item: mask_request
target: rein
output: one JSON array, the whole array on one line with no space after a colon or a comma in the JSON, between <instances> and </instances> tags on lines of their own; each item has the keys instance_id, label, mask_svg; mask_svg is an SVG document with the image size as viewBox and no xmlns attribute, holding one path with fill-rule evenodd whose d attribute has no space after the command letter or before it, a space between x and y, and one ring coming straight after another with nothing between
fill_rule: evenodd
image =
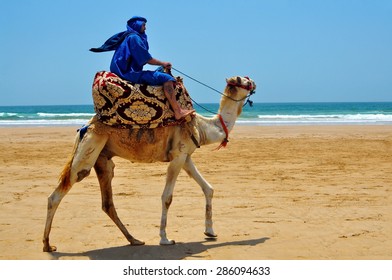
<instances>
[{"instance_id":1,"label":"rein","mask_svg":"<svg viewBox=\"0 0 392 280\"><path fill-rule=\"evenodd\" d=\"M228 85L239 87L250 91L248 95L240 99L235 99L227 95L200 81L192 77L177 69L173 67L170 67L174 70L192 80L216 92L221 95L226 97L233 101L238 102L248 99L247 101L243 106L244 106L249 103L249 104L252 108L253 104L253 102L249 100L250 96L256 93L254 92L256 91L252 90L252 85L246 86L240 85L233 83L228 83ZM244 77L246 78L250 81L249 77ZM202 106L201 107L204 109Z\"/></svg>"}]
</instances>

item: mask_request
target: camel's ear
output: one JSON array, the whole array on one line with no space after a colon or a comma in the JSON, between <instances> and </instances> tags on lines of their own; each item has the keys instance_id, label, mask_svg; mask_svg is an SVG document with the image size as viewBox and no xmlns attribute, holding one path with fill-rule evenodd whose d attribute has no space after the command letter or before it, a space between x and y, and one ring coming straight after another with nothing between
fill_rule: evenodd
<instances>
[{"instance_id":1,"label":"camel's ear","mask_svg":"<svg viewBox=\"0 0 392 280\"><path fill-rule=\"evenodd\" d=\"M231 77L232 78L226 78L227 88L229 93L231 94L235 94L237 92L237 88L233 85L235 82L235 78Z\"/></svg>"},{"instance_id":2,"label":"camel's ear","mask_svg":"<svg viewBox=\"0 0 392 280\"><path fill-rule=\"evenodd\" d=\"M231 78L226 78L226 82L227 84L231 84L235 83L235 81L234 77L229 77Z\"/></svg>"}]
</instances>

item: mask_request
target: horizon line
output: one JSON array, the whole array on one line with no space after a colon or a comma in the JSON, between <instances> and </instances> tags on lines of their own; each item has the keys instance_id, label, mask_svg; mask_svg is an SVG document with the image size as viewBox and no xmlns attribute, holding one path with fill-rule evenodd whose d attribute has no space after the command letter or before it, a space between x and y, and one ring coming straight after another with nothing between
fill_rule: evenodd
<instances>
[{"instance_id":1,"label":"horizon line","mask_svg":"<svg viewBox=\"0 0 392 280\"><path fill-rule=\"evenodd\" d=\"M274 101L258 102L254 101L253 104L299 104L330 103L392 103L392 101L284 101L282 102ZM94 106L93 102L90 104L35 104L27 105L29 104L19 105L0 105L0 107L26 107L31 106L29 107L48 106ZM199 104L212 104L216 105L217 104L219 105L220 102L199 102Z\"/></svg>"}]
</instances>

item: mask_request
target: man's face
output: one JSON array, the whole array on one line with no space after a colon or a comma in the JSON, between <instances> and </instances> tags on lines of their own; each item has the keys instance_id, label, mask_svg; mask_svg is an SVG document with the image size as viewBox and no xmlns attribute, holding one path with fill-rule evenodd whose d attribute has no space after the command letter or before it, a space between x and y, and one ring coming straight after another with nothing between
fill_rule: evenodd
<instances>
[{"instance_id":1,"label":"man's face","mask_svg":"<svg viewBox=\"0 0 392 280\"><path fill-rule=\"evenodd\" d=\"M143 23L141 27L141 28L140 32L143 33L145 32L146 28L146 23Z\"/></svg>"}]
</instances>

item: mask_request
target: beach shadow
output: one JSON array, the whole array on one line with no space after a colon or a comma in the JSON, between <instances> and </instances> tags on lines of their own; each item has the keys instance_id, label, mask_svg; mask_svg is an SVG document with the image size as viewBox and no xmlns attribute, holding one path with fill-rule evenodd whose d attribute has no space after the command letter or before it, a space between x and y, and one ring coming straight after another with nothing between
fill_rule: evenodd
<instances>
[{"instance_id":1,"label":"beach shadow","mask_svg":"<svg viewBox=\"0 0 392 280\"><path fill-rule=\"evenodd\" d=\"M228 246L254 246L263 243L269 239L267 236L262 238L220 243L214 239L206 239L205 241L186 243L177 243L172 246L149 245L139 246L132 246L128 245L94 250L80 253L68 253L54 252L50 253L53 259L75 259L88 257L91 260L180 260L189 257L197 258L197 255L210 249Z\"/></svg>"}]
</instances>

